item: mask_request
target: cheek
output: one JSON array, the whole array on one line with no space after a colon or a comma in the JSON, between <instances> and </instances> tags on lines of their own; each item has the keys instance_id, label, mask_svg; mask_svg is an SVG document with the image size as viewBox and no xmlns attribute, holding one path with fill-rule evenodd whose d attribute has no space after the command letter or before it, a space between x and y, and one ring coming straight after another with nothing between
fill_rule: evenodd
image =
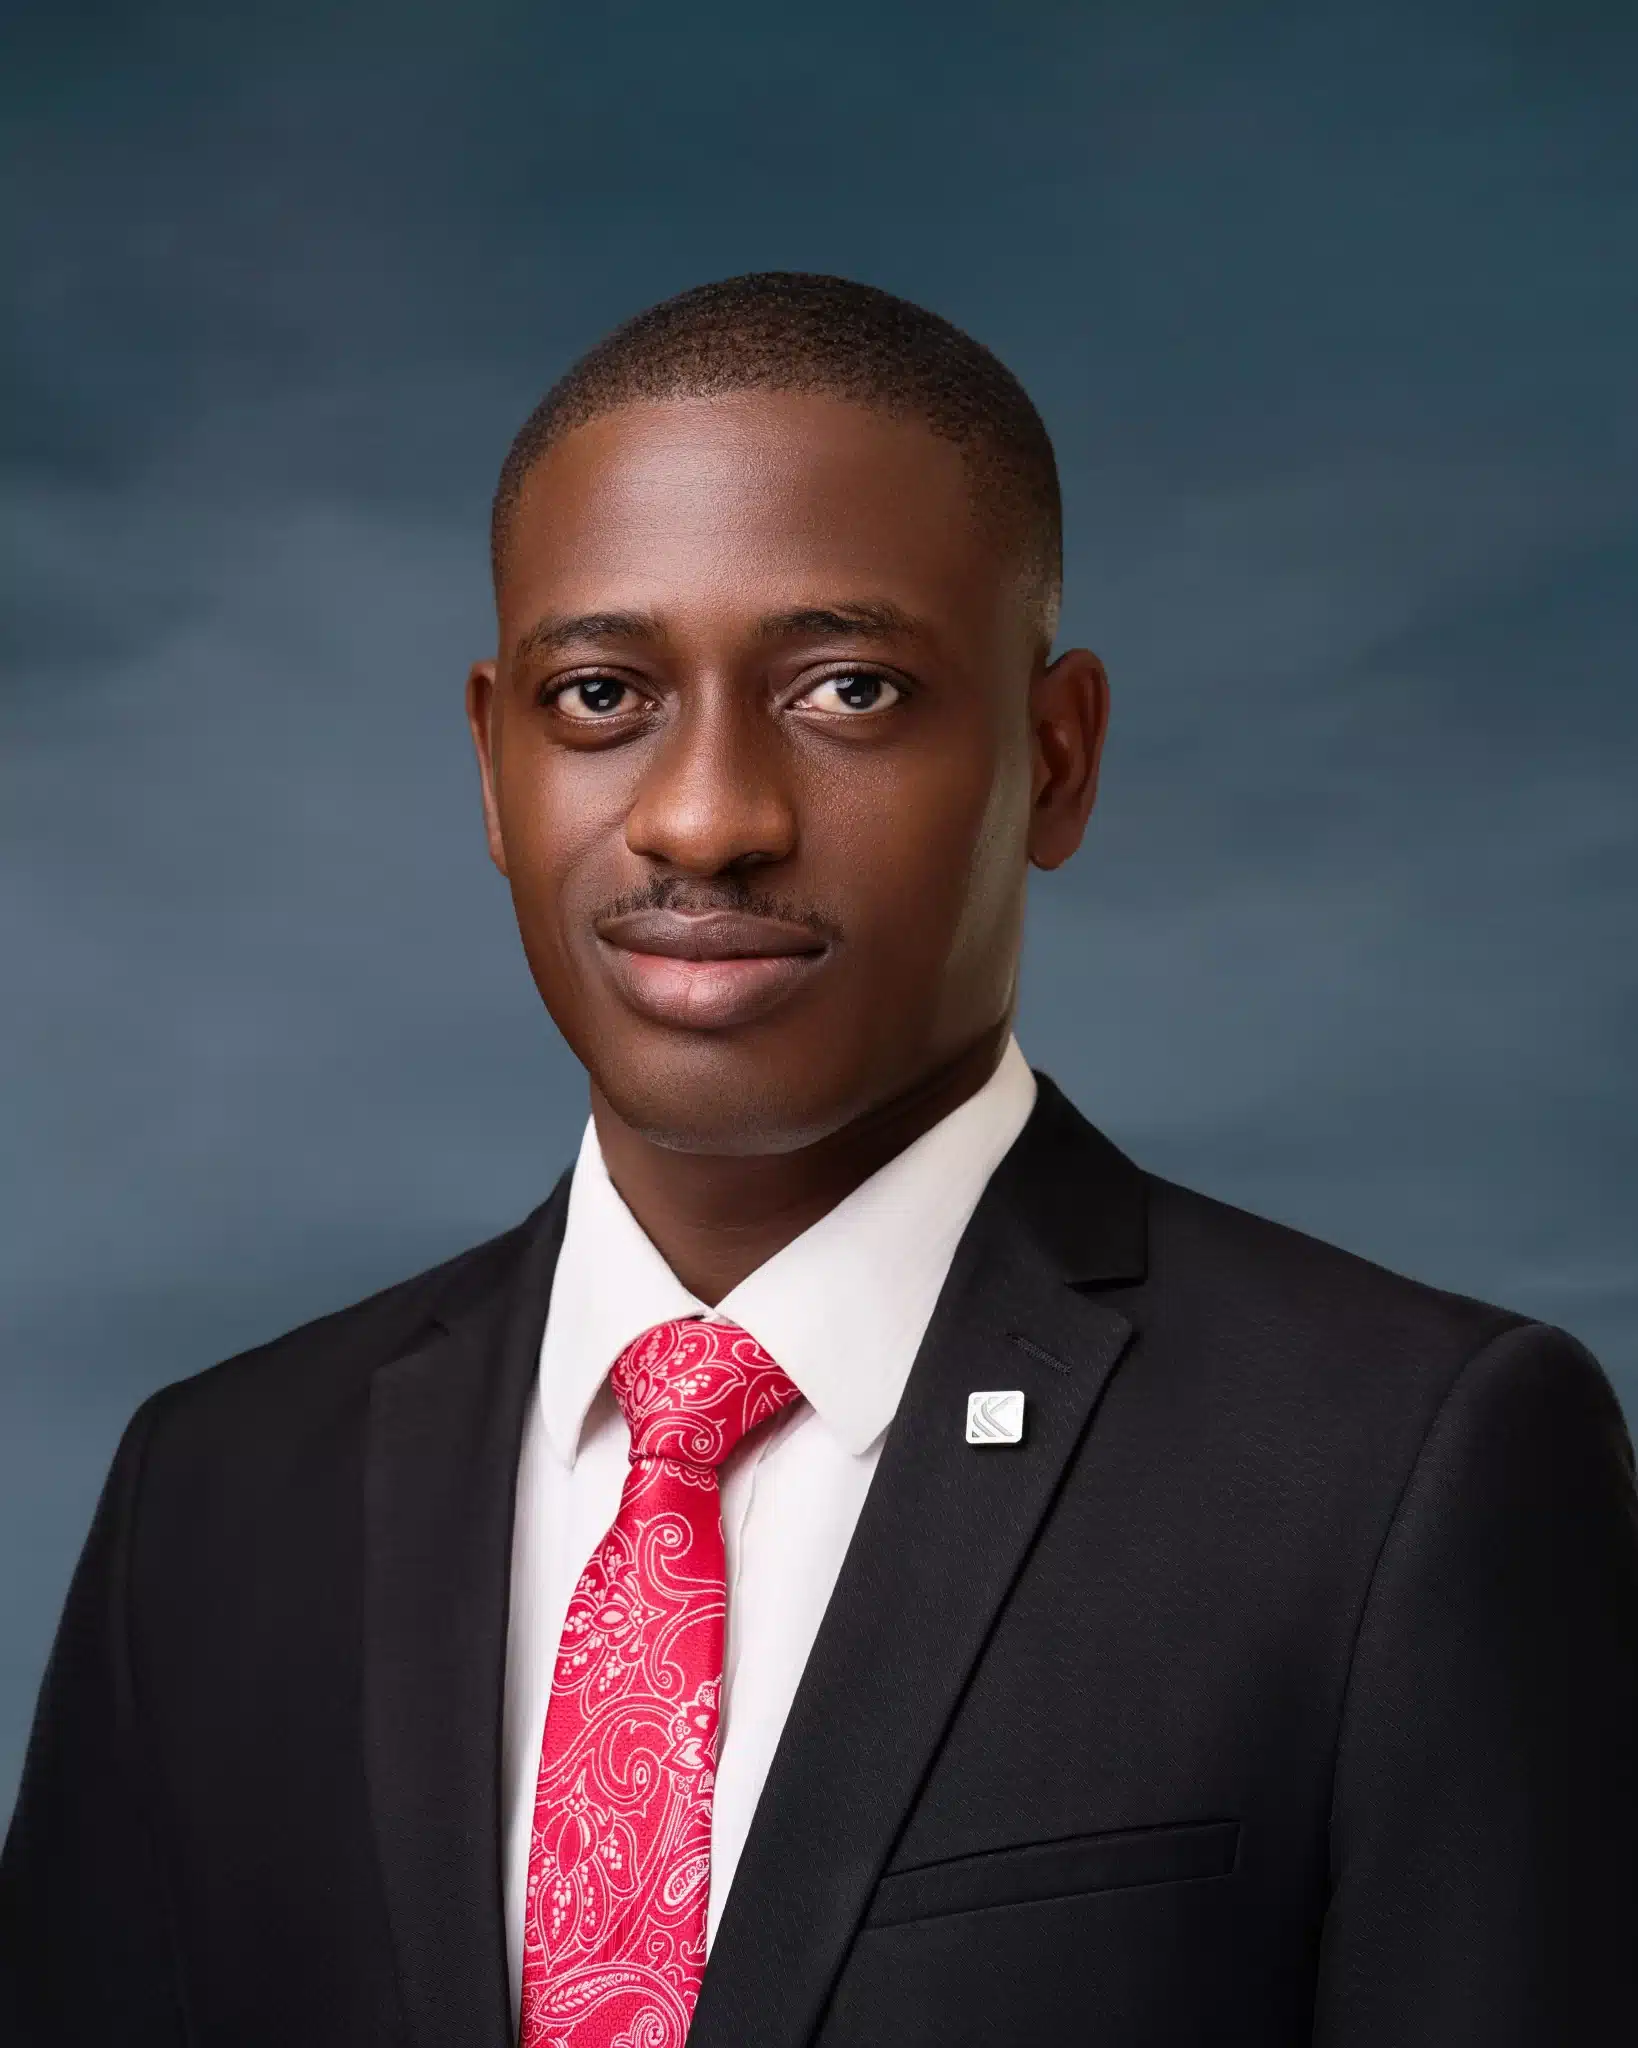
<instances>
[{"instance_id":1,"label":"cheek","mask_svg":"<svg viewBox=\"0 0 1638 2048\"><path fill-rule=\"evenodd\" d=\"M827 866L844 877L855 909L856 933L871 955L871 972L908 984L926 983L929 968L971 954L994 955L998 937L1017 921L1026 867L1030 786L1027 758L964 750L961 757L921 764L915 773L862 779L823 811Z\"/></svg>"},{"instance_id":2,"label":"cheek","mask_svg":"<svg viewBox=\"0 0 1638 2048\"><path fill-rule=\"evenodd\" d=\"M1028 836L1031 790L1028 759L1003 763L978 801L951 944L951 958L987 980L1002 971L1010 982L1021 937L1024 900L1028 869Z\"/></svg>"},{"instance_id":3,"label":"cheek","mask_svg":"<svg viewBox=\"0 0 1638 2048\"><path fill-rule=\"evenodd\" d=\"M566 756L525 741L503 754L497 801L510 878L520 920L539 942L556 943L566 913L572 918L581 898L596 894L598 870L606 864L605 849L620 842L623 820L630 801L630 772L614 753L600 758Z\"/></svg>"}]
</instances>

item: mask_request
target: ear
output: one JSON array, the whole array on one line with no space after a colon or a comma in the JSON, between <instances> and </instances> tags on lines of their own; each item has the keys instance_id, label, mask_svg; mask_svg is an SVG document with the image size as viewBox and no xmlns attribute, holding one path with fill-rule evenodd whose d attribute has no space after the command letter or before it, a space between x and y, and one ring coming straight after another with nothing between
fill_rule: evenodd
<instances>
[{"instance_id":1,"label":"ear","mask_svg":"<svg viewBox=\"0 0 1638 2048\"><path fill-rule=\"evenodd\" d=\"M1080 647L1063 653L1036 677L1030 689L1033 756L1032 809L1028 836L1028 855L1034 866L1049 871L1062 865L1078 849L1096 796L1099 767L1109 712L1109 686L1104 666L1094 653Z\"/></svg>"},{"instance_id":2,"label":"ear","mask_svg":"<svg viewBox=\"0 0 1638 2048\"><path fill-rule=\"evenodd\" d=\"M508 874L496 795L498 764L498 739L496 662L485 661L473 665L466 683L466 712L478 765L488 848L491 860L502 875Z\"/></svg>"}]
</instances>

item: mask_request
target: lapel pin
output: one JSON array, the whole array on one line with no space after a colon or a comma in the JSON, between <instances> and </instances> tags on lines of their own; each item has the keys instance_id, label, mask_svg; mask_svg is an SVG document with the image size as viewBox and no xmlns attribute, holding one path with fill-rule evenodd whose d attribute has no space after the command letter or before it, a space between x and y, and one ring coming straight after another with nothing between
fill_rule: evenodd
<instances>
[{"instance_id":1,"label":"lapel pin","mask_svg":"<svg viewBox=\"0 0 1638 2048\"><path fill-rule=\"evenodd\" d=\"M976 1391L969 1394L966 1421L966 1442L972 1445L1014 1444L1022 1440L1026 1395L1020 1390L999 1391Z\"/></svg>"}]
</instances>

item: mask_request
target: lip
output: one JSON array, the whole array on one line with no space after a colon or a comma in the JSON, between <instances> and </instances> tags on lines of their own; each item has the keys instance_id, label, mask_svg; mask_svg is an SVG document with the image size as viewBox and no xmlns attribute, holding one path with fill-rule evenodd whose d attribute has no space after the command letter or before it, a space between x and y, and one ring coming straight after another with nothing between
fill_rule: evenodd
<instances>
[{"instance_id":1,"label":"lip","mask_svg":"<svg viewBox=\"0 0 1638 2048\"><path fill-rule=\"evenodd\" d=\"M630 1007L651 1021L678 1029L721 1030L760 1018L796 993L828 956L828 944L807 927L731 911L694 912L649 909L599 921L596 930L600 953Z\"/></svg>"}]
</instances>

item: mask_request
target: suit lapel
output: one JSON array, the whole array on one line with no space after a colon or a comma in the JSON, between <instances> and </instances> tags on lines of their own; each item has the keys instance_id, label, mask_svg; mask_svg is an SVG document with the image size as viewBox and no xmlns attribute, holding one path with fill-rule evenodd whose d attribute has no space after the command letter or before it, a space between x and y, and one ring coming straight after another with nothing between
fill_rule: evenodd
<instances>
[{"instance_id":1,"label":"suit lapel","mask_svg":"<svg viewBox=\"0 0 1638 2048\"><path fill-rule=\"evenodd\" d=\"M364 1718L370 1798L407 2019L418 2048L505 2048L511 2037L500 1872L499 1757L515 1482L525 1404L535 1383L540 1339L566 1210L566 1183L520 1232L520 1249L505 1280L444 1317L411 1352L378 1370L372 1383L366 1452Z\"/></svg>"},{"instance_id":2,"label":"suit lapel","mask_svg":"<svg viewBox=\"0 0 1638 2048\"><path fill-rule=\"evenodd\" d=\"M812 2038L845 1954L978 1659L1130 1333L1128 1320L1075 1284L1137 1276L1143 1261L1142 1177L1044 1081L1038 1109L974 1215L914 1367L768 1777L721 1922L690 2034L690 2048L800 2048ZM1016 1446L971 1447L963 1440L967 1394L977 1390L1021 1389L1026 1397L1025 1440Z\"/></svg>"}]
</instances>

